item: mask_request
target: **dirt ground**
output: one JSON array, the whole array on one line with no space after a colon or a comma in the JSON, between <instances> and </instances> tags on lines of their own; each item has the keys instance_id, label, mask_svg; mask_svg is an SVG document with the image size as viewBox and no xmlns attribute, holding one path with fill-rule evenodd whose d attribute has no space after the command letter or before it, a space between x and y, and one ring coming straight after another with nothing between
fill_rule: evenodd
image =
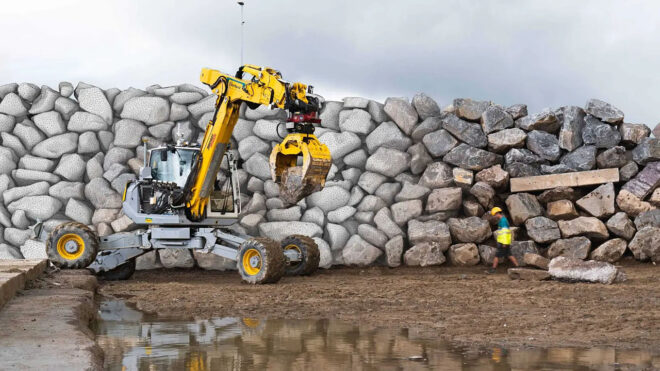
<instances>
[{"instance_id":1,"label":"dirt ground","mask_svg":"<svg viewBox=\"0 0 660 371\"><path fill-rule=\"evenodd\" d=\"M447 340L468 345L533 346L607 346L660 349L660 267L651 264L625 260L622 264L629 281L612 285L577 283L513 281L508 278L505 267L501 267L495 275L486 275L484 266L465 268L454 267L346 268L322 270L310 277L285 277L277 284L254 286L242 283L237 272L165 270L137 272L129 281L101 283L100 294L125 299L144 311L172 318L246 317L295 318L333 318L380 327L398 326L418 329Z\"/></svg>"}]
</instances>

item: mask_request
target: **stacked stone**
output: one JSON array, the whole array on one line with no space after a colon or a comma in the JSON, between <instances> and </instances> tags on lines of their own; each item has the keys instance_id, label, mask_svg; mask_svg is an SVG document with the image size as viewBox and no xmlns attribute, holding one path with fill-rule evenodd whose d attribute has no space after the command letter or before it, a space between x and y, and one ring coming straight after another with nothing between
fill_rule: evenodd
<instances>
[{"instance_id":1,"label":"stacked stone","mask_svg":"<svg viewBox=\"0 0 660 371\"><path fill-rule=\"evenodd\" d=\"M492 260L494 243L487 211L495 205L508 207L517 237L512 251L522 260L524 253L541 253L551 257L568 255L615 261L629 248L637 259L658 259L658 219L655 208L660 202L660 146L646 126L624 123L621 111L606 103L591 99L585 107L564 107L528 116L525 104L504 107L488 102L458 99L443 110L427 95L418 94L411 100L390 97L383 103L351 96L341 102L325 101L316 135L329 147L334 161L324 189L291 206L278 197L278 187L270 178L268 154L287 132L281 122L287 114L261 106L254 110L243 107L232 137L232 148L243 161L238 172L243 208L236 231L278 239L297 233L313 236L321 251L321 267L334 265L436 265L440 264L471 265ZM142 139L151 147L179 140L197 143L213 113L216 97L193 85L102 90L94 85L62 83L57 90L26 83L0 85L0 189L4 198L0 208L0 258L45 257L44 246L31 241L28 227L38 220L44 221L47 231L62 222L74 220L93 227L101 236L137 228L121 212L121 195L126 183L135 178L142 163ZM508 178L617 167L624 182L586 190L555 190L537 194L508 194ZM138 268L199 266L206 269L230 269L235 264L219 257L168 248L139 257Z\"/></svg>"}]
</instances>

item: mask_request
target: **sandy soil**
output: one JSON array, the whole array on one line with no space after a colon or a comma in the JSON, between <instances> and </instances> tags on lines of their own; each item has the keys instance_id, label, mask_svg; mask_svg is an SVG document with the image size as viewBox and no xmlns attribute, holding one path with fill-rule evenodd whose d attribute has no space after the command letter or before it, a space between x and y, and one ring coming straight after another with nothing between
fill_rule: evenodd
<instances>
[{"instance_id":1,"label":"sandy soil","mask_svg":"<svg viewBox=\"0 0 660 371\"><path fill-rule=\"evenodd\" d=\"M310 277L286 277L274 285L254 286L242 283L236 272L159 270L137 272L129 281L101 283L100 294L126 299L142 310L165 317L188 318L204 318L226 316L285 318L334 318L382 327L395 326L414 328L430 332L446 340L473 345L531 346L613 346L624 348L660 348L660 267L626 260L622 265L628 277L628 282L611 285L577 283L513 281L508 278L505 267L501 267L496 275L486 275L484 266L467 268L449 267L403 268L391 269L383 267L322 270Z\"/></svg>"}]
</instances>

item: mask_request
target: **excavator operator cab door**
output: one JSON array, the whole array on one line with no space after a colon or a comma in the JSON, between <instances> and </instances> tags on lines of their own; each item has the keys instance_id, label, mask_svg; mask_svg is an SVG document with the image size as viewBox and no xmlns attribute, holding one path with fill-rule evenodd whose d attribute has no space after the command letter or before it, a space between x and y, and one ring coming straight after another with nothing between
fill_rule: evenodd
<instances>
[{"instance_id":1,"label":"excavator operator cab door","mask_svg":"<svg viewBox=\"0 0 660 371\"><path fill-rule=\"evenodd\" d=\"M152 179L157 181L175 183L181 188L183 188L189 175L196 156L200 153L198 148L182 147L163 147L151 149L149 163Z\"/></svg>"}]
</instances>

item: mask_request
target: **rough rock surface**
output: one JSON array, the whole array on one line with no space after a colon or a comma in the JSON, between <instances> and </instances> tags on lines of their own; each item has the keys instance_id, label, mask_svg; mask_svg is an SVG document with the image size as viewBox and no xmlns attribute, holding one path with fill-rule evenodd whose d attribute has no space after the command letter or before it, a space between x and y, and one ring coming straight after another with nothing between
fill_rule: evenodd
<instances>
[{"instance_id":1,"label":"rough rock surface","mask_svg":"<svg viewBox=\"0 0 660 371\"><path fill-rule=\"evenodd\" d=\"M601 262L592 260L586 262L582 260L568 257L556 257L550 261L549 267L548 271L553 278L572 281L580 281L595 282L607 284L611 284L615 282L618 273L618 269L612 265L606 262Z\"/></svg>"},{"instance_id":2,"label":"rough rock surface","mask_svg":"<svg viewBox=\"0 0 660 371\"><path fill-rule=\"evenodd\" d=\"M576 204L582 209L586 211L593 216L599 218L609 217L615 213L615 192L613 183L608 183L598 187L593 191L576 201Z\"/></svg>"},{"instance_id":3,"label":"rough rock surface","mask_svg":"<svg viewBox=\"0 0 660 371\"><path fill-rule=\"evenodd\" d=\"M548 258L553 258L559 256L566 256L583 260L588 257L591 245L591 241L585 237L572 237L574 238L561 239L556 241L549 246L547 253Z\"/></svg>"},{"instance_id":4,"label":"rough rock surface","mask_svg":"<svg viewBox=\"0 0 660 371\"><path fill-rule=\"evenodd\" d=\"M614 263L620 259L626 250L627 246L627 241L621 238L616 238L611 240L607 241L591 252L590 257L591 260L605 261L610 263Z\"/></svg>"},{"instance_id":5,"label":"rough rock surface","mask_svg":"<svg viewBox=\"0 0 660 371\"><path fill-rule=\"evenodd\" d=\"M450 218L447 222L453 240L459 242L470 243L468 242L480 243L488 239L492 234L489 223L486 221L478 217L470 217L462 219L454 218Z\"/></svg>"},{"instance_id":6,"label":"rough rock surface","mask_svg":"<svg viewBox=\"0 0 660 371\"><path fill-rule=\"evenodd\" d=\"M448 253L449 259L452 265L461 266L470 266L478 264L480 260L479 252L476 244L472 243L463 243L461 244L452 245L449 249Z\"/></svg>"},{"instance_id":7,"label":"rough rock surface","mask_svg":"<svg viewBox=\"0 0 660 371\"><path fill-rule=\"evenodd\" d=\"M446 259L440 248L432 244L426 243L421 243L421 244L413 246L404 253L404 264L410 266L425 266L440 265L444 263Z\"/></svg>"},{"instance_id":8,"label":"rough rock surface","mask_svg":"<svg viewBox=\"0 0 660 371\"><path fill-rule=\"evenodd\" d=\"M607 239L609 235L608 231L604 223L600 220L594 217L579 217L572 220L560 220L558 223L562 236L565 238L577 236L585 236L594 239L601 239L599 240Z\"/></svg>"},{"instance_id":9,"label":"rough rock surface","mask_svg":"<svg viewBox=\"0 0 660 371\"><path fill-rule=\"evenodd\" d=\"M539 202L533 195L526 193L511 194L506 200L506 205L514 225L520 225L530 218L540 216L543 214L543 209Z\"/></svg>"}]
</instances>

